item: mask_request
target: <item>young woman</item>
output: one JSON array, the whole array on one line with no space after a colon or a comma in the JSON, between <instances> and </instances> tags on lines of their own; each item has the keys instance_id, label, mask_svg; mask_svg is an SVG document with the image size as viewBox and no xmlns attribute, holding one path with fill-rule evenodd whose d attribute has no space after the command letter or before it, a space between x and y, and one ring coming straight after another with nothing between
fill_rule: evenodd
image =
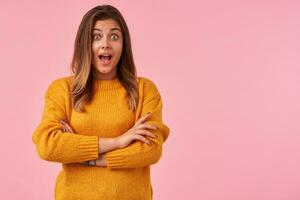
<instances>
[{"instance_id":1,"label":"young woman","mask_svg":"<svg viewBox=\"0 0 300 200\"><path fill-rule=\"evenodd\" d=\"M33 134L32 138L40 158L49 161L62 163L62 168L56 179L55 190L55 200L95 200L151 200L153 195L150 173L150 166L158 162L162 155L163 144L168 137L170 130L167 125L163 123L162 112L162 99L157 87L150 79L137 76L132 54L130 37L128 28L122 15L115 7L109 5L95 6L85 14L80 24L76 37L71 68L73 73L71 76L61 77L51 82L45 94L45 106L42 119Z\"/></svg>"}]
</instances>

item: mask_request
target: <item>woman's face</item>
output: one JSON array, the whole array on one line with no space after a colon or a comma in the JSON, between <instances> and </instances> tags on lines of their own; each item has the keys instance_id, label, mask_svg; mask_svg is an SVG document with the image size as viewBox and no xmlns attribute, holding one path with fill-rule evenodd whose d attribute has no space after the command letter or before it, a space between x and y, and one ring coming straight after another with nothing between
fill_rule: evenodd
<instances>
[{"instance_id":1,"label":"woman's face","mask_svg":"<svg viewBox=\"0 0 300 200\"><path fill-rule=\"evenodd\" d=\"M105 20L100 20L96 21L92 31L92 65L94 69L94 74L95 78L104 80L111 79L115 78L117 74L117 65L122 53L123 43L123 38L121 28L117 22L111 19L107 19Z\"/></svg>"}]
</instances>

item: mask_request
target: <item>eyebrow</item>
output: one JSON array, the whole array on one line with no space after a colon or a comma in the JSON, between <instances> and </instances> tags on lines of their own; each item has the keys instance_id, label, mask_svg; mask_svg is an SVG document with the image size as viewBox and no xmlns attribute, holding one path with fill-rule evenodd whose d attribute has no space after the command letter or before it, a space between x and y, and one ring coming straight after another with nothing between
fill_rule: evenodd
<instances>
[{"instance_id":1,"label":"eyebrow","mask_svg":"<svg viewBox=\"0 0 300 200\"><path fill-rule=\"evenodd\" d=\"M112 31L116 30L121 32L121 30L119 28L115 27L116 28L111 28L110 31ZM103 30L96 28L91 29L94 31L94 30L101 31Z\"/></svg>"}]
</instances>

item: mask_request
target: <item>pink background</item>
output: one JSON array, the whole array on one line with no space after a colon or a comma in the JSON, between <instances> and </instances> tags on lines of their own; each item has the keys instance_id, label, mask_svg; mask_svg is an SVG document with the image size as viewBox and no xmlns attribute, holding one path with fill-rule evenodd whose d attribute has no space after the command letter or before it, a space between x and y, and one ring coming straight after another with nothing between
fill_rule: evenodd
<instances>
[{"instance_id":1,"label":"pink background","mask_svg":"<svg viewBox=\"0 0 300 200\"><path fill-rule=\"evenodd\" d=\"M164 104L164 119L171 129L170 137L165 144L163 156L159 163L152 166L152 178L155 200L179 199L230 200L293 200L300 199L300 103L300 39L300 1L253 0L243 1L232 0L224 1L91 1L17 1L11 0L0 2L1 46L0 50L1 82L1 144L0 199L12 199L49 200L54 198L54 183L61 164L40 160L31 139L34 130L40 121L44 104L44 93L50 82L59 77L69 75L69 68L76 31L83 14L96 5L104 3L110 3L119 9L127 21L131 34L134 56L139 76L147 76L156 83L162 95Z\"/></svg>"}]
</instances>

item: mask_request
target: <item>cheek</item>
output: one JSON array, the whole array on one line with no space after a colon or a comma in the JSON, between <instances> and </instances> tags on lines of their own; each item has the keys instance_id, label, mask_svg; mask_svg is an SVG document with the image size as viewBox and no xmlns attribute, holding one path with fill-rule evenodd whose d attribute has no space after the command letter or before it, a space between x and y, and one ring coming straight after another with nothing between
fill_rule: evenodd
<instances>
[{"instance_id":1,"label":"cheek","mask_svg":"<svg viewBox=\"0 0 300 200\"><path fill-rule=\"evenodd\" d=\"M123 48L122 44L123 43L119 44L120 43L116 44L115 49L117 53L118 51L118 54L121 54L122 52L122 48Z\"/></svg>"},{"instance_id":2,"label":"cheek","mask_svg":"<svg viewBox=\"0 0 300 200\"><path fill-rule=\"evenodd\" d=\"M98 57L97 56L93 54L92 57L92 63L95 64L98 62Z\"/></svg>"},{"instance_id":3,"label":"cheek","mask_svg":"<svg viewBox=\"0 0 300 200\"><path fill-rule=\"evenodd\" d=\"M99 62L99 58L97 54L96 53L92 53L92 57L91 61L93 65L97 65L95 64Z\"/></svg>"},{"instance_id":4,"label":"cheek","mask_svg":"<svg viewBox=\"0 0 300 200\"><path fill-rule=\"evenodd\" d=\"M92 45L92 52L95 53L96 53L99 47L99 43L95 42L93 42Z\"/></svg>"},{"instance_id":5,"label":"cheek","mask_svg":"<svg viewBox=\"0 0 300 200\"><path fill-rule=\"evenodd\" d=\"M95 43L92 43L92 48L91 46L92 50L92 59L93 61L97 61L98 57L98 48L99 44Z\"/></svg>"}]
</instances>

